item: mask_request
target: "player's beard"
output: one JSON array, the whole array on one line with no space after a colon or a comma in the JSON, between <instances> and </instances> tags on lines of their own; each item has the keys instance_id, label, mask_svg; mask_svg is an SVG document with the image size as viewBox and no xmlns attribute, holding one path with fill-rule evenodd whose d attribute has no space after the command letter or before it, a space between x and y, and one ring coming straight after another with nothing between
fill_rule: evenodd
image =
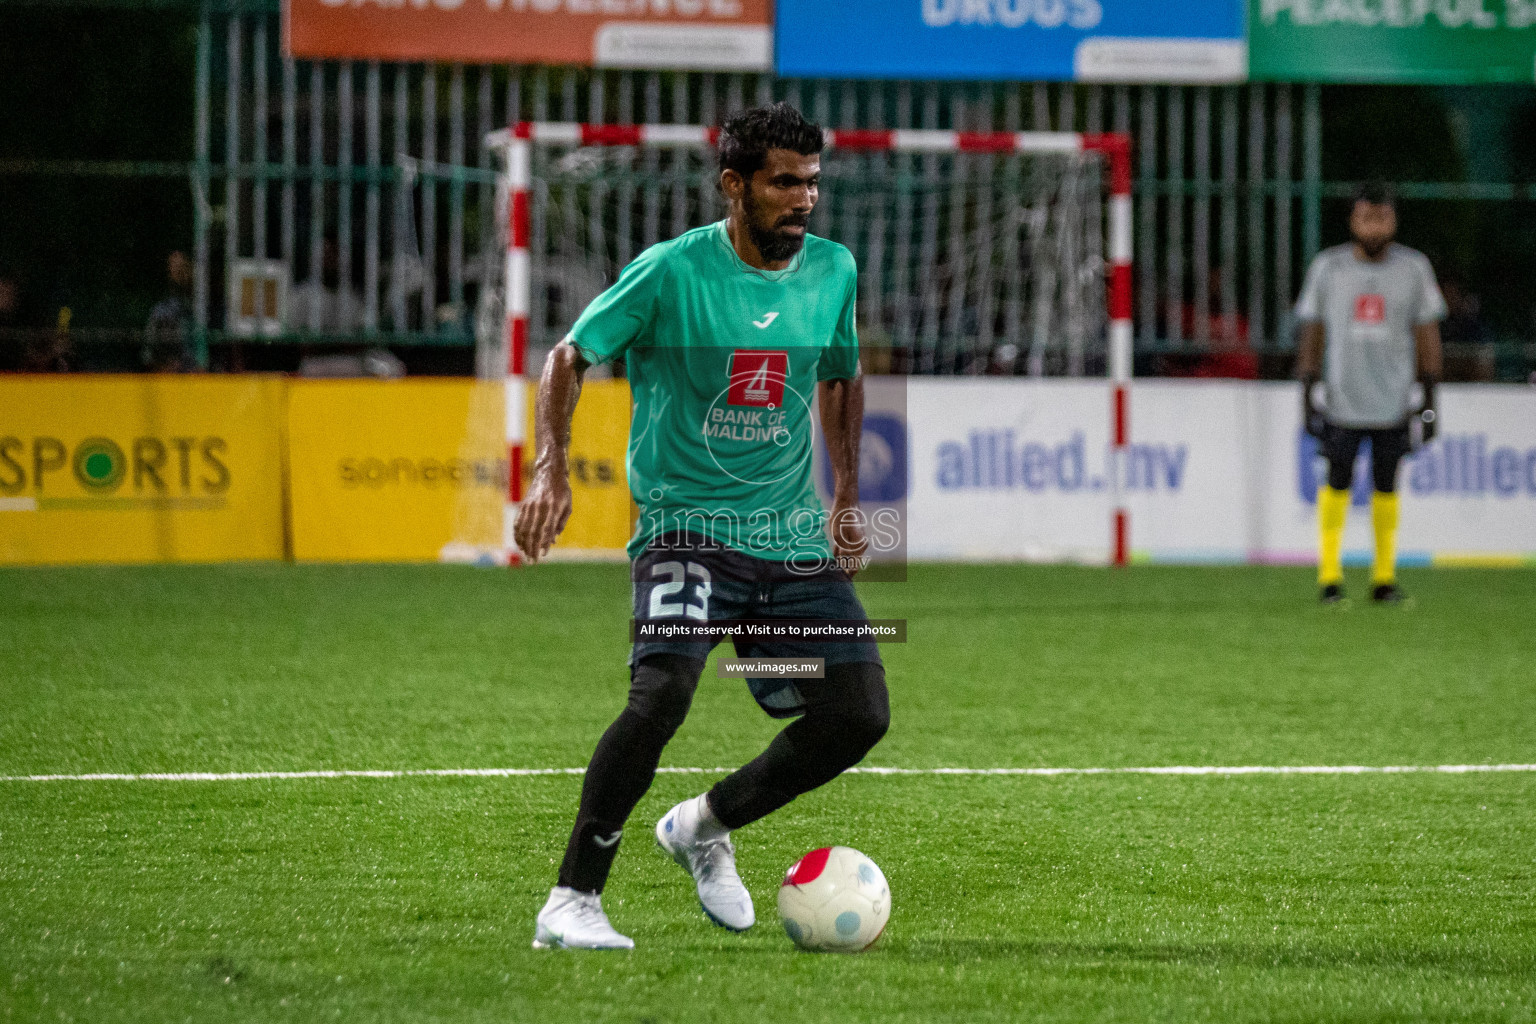
<instances>
[{"instance_id":1,"label":"player's beard","mask_svg":"<svg viewBox=\"0 0 1536 1024\"><path fill-rule=\"evenodd\" d=\"M1354 235L1353 239L1369 259L1375 260L1380 257L1393 240L1392 236L1373 238L1369 240L1362 238L1358 235Z\"/></svg>"},{"instance_id":2,"label":"player's beard","mask_svg":"<svg viewBox=\"0 0 1536 1024\"><path fill-rule=\"evenodd\" d=\"M795 233L783 229L790 226L806 227L809 215L789 214L779 217L772 226L761 223L761 209L749 184L743 195L743 211L750 238L765 262L774 263L788 261L803 248L805 232Z\"/></svg>"}]
</instances>

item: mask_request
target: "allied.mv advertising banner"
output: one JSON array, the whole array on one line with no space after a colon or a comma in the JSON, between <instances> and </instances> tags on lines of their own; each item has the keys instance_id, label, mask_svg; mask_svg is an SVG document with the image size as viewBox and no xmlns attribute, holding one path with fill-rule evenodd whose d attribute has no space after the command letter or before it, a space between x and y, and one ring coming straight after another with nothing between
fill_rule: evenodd
<instances>
[{"instance_id":1,"label":"allied.mv advertising banner","mask_svg":"<svg viewBox=\"0 0 1536 1024\"><path fill-rule=\"evenodd\" d=\"M1444 84L1467 83L1528 83L1536 81L1536 0L1250 0L1251 75L1255 80Z\"/></svg>"},{"instance_id":2,"label":"allied.mv advertising banner","mask_svg":"<svg viewBox=\"0 0 1536 1024\"><path fill-rule=\"evenodd\" d=\"M838 0L778 0L775 50L778 73L784 76L977 80L1014 79L1113 82L1231 82L1244 80L1247 70L1243 0L1182 0L1178 3L1151 3L1144 0Z\"/></svg>"},{"instance_id":3,"label":"allied.mv advertising banner","mask_svg":"<svg viewBox=\"0 0 1536 1024\"><path fill-rule=\"evenodd\" d=\"M305 58L583 65L603 67L743 71L767 71L771 65L771 0L284 0L284 32L289 54Z\"/></svg>"},{"instance_id":4,"label":"allied.mv advertising banner","mask_svg":"<svg viewBox=\"0 0 1536 1024\"><path fill-rule=\"evenodd\" d=\"M907 391L909 554L912 559L1106 562L1109 558L1110 514L1116 489L1130 512L1132 557L1140 562L1313 564L1317 553L1317 490L1327 466L1301 424L1297 384L1272 382L1137 381L1130 397L1130 441L1118 466L1108 443L1109 390L1102 380L1013 380L1002 378L912 378ZM1398 485L1402 497L1400 562L1405 565L1519 565L1536 563L1536 392L1506 385L1446 384L1441 390L1442 434L1405 460ZM1357 463L1345 541L1346 564L1367 564L1372 550L1370 457L1363 449Z\"/></svg>"}]
</instances>

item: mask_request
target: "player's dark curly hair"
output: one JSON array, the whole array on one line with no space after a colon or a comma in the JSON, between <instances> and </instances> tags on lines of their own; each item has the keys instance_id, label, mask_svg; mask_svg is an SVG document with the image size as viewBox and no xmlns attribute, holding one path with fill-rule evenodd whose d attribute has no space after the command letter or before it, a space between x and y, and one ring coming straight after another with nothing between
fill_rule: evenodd
<instances>
[{"instance_id":1,"label":"player's dark curly hair","mask_svg":"<svg viewBox=\"0 0 1536 1024\"><path fill-rule=\"evenodd\" d=\"M718 140L718 161L721 170L731 169L748 179L765 165L767 153L772 149L784 149L807 156L821 153L825 144L821 127L805 119L799 111L787 102L782 101L771 106L749 109L728 119L721 128Z\"/></svg>"},{"instance_id":2,"label":"player's dark curly hair","mask_svg":"<svg viewBox=\"0 0 1536 1024\"><path fill-rule=\"evenodd\" d=\"M1396 208L1397 197L1395 188L1389 183L1383 180L1375 179L1357 184L1352 195L1351 207L1357 203L1364 202L1373 205L1386 205Z\"/></svg>"}]
</instances>

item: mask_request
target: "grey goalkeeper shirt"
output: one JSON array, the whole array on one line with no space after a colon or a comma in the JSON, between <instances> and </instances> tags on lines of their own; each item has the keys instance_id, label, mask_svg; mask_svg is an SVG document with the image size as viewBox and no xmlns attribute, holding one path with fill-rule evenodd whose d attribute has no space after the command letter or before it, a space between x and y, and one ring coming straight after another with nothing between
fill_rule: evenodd
<instances>
[{"instance_id":1,"label":"grey goalkeeper shirt","mask_svg":"<svg viewBox=\"0 0 1536 1024\"><path fill-rule=\"evenodd\" d=\"M1409 415L1416 364L1415 327L1444 319L1447 308L1428 259L1418 251L1393 242L1378 261L1358 259L1352 245L1335 246L1319 253L1309 268L1295 311L1298 322L1323 324L1325 337L1326 416L1333 425L1355 428L1385 428L1403 423Z\"/></svg>"}]
</instances>

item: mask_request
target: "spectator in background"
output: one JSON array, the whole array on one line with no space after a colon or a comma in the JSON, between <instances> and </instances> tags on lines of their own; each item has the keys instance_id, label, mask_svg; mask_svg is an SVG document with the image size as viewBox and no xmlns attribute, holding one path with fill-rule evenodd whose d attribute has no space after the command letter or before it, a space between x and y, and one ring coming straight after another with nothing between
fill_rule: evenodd
<instances>
[{"instance_id":1,"label":"spectator in background","mask_svg":"<svg viewBox=\"0 0 1536 1024\"><path fill-rule=\"evenodd\" d=\"M361 325L363 306L362 296L352 289L350 282L342 282L340 278L340 250L334 237L327 236L323 243L321 266L318 277L312 270L308 280L292 288L288 296L287 323L290 330L330 335L343 335L357 330Z\"/></svg>"},{"instance_id":2,"label":"spectator in background","mask_svg":"<svg viewBox=\"0 0 1536 1024\"><path fill-rule=\"evenodd\" d=\"M1159 371L1162 375L1180 377L1242 379L1259 379L1259 360L1251 345L1248 319L1236 310L1221 314L1221 283L1225 273L1225 267L1215 266L1209 272L1206 308L1202 312L1194 301L1184 301L1178 308L1180 335L1188 343L1199 337L1202 321L1209 334L1206 350L1192 355L1174 354L1159 360Z\"/></svg>"},{"instance_id":3,"label":"spectator in background","mask_svg":"<svg viewBox=\"0 0 1536 1024\"><path fill-rule=\"evenodd\" d=\"M17 371L33 373L66 372L72 368L73 350L70 329L72 310L67 305L59 307L53 329L38 329L26 325L20 281L16 275L0 267L0 371Z\"/></svg>"},{"instance_id":4,"label":"spectator in background","mask_svg":"<svg viewBox=\"0 0 1536 1024\"><path fill-rule=\"evenodd\" d=\"M191 300L192 280L192 264L184 252L172 251L167 258L167 295L152 308L145 332L145 342L141 352L141 365L150 372L186 372L198 369L193 342L193 316Z\"/></svg>"},{"instance_id":5,"label":"spectator in background","mask_svg":"<svg viewBox=\"0 0 1536 1024\"><path fill-rule=\"evenodd\" d=\"M65 305L58 308L53 331L32 332L25 347L21 369L25 372L41 373L68 372L72 369L75 355L70 331L73 312L71 307Z\"/></svg>"}]
</instances>

